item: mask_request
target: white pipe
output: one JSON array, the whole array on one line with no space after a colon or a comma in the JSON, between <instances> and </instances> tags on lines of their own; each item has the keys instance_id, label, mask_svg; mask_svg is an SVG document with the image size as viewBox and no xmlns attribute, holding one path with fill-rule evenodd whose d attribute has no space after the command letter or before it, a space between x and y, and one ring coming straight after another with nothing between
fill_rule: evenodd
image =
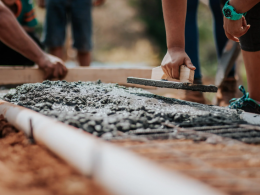
<instances>
[{"instance_id":1,"label":"white pipe","mask_svg":"<svg viewBox=\"0 0 260 195\"><path fill-rule=\"evenodd\" d=\"M99 182L113 193L119 195L156 195L160 194L167 195L214 195L221 194L203 184L172 171L168 172L147 160L145 160L140 157L125 150L104 142L94 137L89 134L45 116L25 108L0 100L0 112L12 125L30 135L30 119L32 120L33 134L36 141L42 143L53 152L69 163L81 173L96 178Z\"/></svg>"},{"instance_id":2,"label":"white pipe","mask_svg":"<svg viewBox=\"0 0 260 195\"><path fill-rule=\"evenodd\" d=\"M115 194L122 195L190 195L212 195L221 194L210 188L198 181L193 180L179 173L172 171L167 171L161 168L155 164L132 153L123 149L111 145L107 145L102 151L101 156L99 160L98 167L94 173L95 173L96 178L104 184L106 188L112 190ZM115 189L114 186L118 186Z\"/></svg>"},{"instance_id":3,"label":"white pipe","mask_svg":"<svg viewBox=\"0 0 260 195\"><path fill-rule=\"evenodd\" d=\"M245 121L251 124L256 125L260 125L260 115L258 114L250 113L246 112L242 112L240 115L240 118Z\"/></svg>"}]
</instances>

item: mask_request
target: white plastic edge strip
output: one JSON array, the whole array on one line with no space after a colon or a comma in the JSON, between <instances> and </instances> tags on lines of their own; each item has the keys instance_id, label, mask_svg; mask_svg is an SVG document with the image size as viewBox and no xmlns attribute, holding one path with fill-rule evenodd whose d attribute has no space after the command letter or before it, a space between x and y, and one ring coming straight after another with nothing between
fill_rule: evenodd
<instances>
[{"instance_id":1,"label":"white plastic edge strip","mask_svg":"<svg viewBox=\"0 0 260 195\"><path fill-rule=\"evenodd\" d=\"M57 121L25 108L0 100L0 112L12 125L30 135L30 119L32 120L33 134L36 141L40 142L57 155L73 166L81 173L88 176L92 175L98 182L114 194L119 195L157 195L161 194L166 195L217 195L222 194L197 181L193 180L173 171L167 171L157 166L151 162L125 150L104 142L80 130Z\"/></svg>"},{"instance_id":2,"label":"white plastic edge strip","mask_svg":"<svg viewBox=\"0 0 260 195\"><path fill-rule=\"evenodd\" d=\"M245 121L251 124L256 125L260 125L260 115L258 114L250 113L246 112L242 112L240 115L240 118Z\"/></svg>"}]
</instances>

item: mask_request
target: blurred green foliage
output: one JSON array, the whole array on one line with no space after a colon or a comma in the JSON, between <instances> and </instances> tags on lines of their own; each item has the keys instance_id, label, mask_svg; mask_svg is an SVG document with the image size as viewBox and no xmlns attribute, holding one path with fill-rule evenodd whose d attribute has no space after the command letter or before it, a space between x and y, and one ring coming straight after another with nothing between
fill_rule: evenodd
<instances>
[{"instance_id":1,"label":"blurred green foliage","mask_svg":"<svg viewBox=\"0 0 260 195\"><path fill-rule=\"evenodd\" d=\"M209 77L215 76L217 69L217 56L215 44L214 40L213 27L213 20L211 10L205 5L201 3L200 2L198 13L198 18L199 38L199 48L200 62L202 71L202 75Z\"/></svg>"},{"instance_id":2,"label":"blurred green foliage","mask_svg":"<svg viewBox=\"0 0 260 195\"><path fill-rule=\"evenodd\" d=\"M160 49L161 54L164 55L167 50L166 42L166 38L164 22L162 9L162 5L161 1L155 0L130 0L131 5L135 7L138 11L138 15L140 20L145 24L147 33L150 37Z\"/></svg>"}]
</instances>

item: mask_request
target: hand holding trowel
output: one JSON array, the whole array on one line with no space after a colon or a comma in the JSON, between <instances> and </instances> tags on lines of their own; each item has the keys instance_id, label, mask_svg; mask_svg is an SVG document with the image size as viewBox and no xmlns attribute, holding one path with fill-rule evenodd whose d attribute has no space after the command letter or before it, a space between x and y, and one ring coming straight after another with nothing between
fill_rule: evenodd
<instances>
[{"instance_id":1,"label":"hand holding trowel","mask_svg":"<svg viewBox=\"0 0 260 195\"><path fill-rule=\"evenodd\" d=\"M190 58L189 58L185 52L175 52L175 53L174 57L171 56L169 52L167 52L162 62L161 66L152 69L152 75L151 79L158 80L173 81L178 82L189 83L193 84L194 76L194 70L196 69L191 62Z\"/></svg>"},{"instance_id":2,"label":"hand holding trowel","mask_svg":"<svg viewBox=\"0 0 260 195\"><path fill-rule=\"evenodd\" d=\"M207 85L209 86L203 85L193 84L194 76L194 70L196 69L192 64L189 58L185 52L178 52L177 50L177 54L175 51L174 55L170 55L168 51L162 62L162 65L158 67L152 69L151 79L147 79L130 77L127 78L127 82L130 83L163 88L171 88L189 90L205 92L217 92L217 87L212 85Z\"/></svg>"}]
</instances>

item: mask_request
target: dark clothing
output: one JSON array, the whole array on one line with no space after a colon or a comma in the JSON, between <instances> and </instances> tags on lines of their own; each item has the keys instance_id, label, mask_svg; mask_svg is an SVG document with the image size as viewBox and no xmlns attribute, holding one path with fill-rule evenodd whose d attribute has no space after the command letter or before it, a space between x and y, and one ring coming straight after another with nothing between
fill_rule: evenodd
<instances>
[{"instance_id":1,"label":"dark clothing","mask_svg":"<svg viewBox=\"0 0 260 195\"><path fill-rule=\"evenodd\" d=\"M187 14L186 18L185 35L185 50L188 55L190 58L194 66L196 67L194 79L201 79L202 75L201 76L201 71L199 59L199 40L198 42L199 37L197 21L197 15L199 0L188 0L187 3ZM223 27L223 17L221 7L221 1L219 0L210 0L209 3L211 9L213 14L214 24L214 32L217 54L218 58L220 58L223 50L228 40L225 34ZM235 67L234 65L228 76L229 77L234 77L235 73Z\"/></svg>"},{"instance_id":2,"label":"dark clothing","mask_svg":"<svg viewBox=\"0 0 260 195\"><path fill-rule=\"evenodd\" d=\"M46 18L44 27L43 40L46 47L51 48L59 47L63 46L65 41L66 35L66 30L68 23L71 23L72 32L73 40L74 40L73 47L79 51L86 52L91 51L92 47L92 15L91 17L92 1L90 0L46 0Z\"/></svg>"},{"instance_id":3,"label":"dark clothing","mask_svg":"<svg viewBox=\"0 0 260 195\"><path fill-rule=\"evenodd\" d=\"M260 51L260 3L257 3L252 9L248 11L245 17L248 24L252 25L251 26L246 34L239 38L241 47L242 50L250 52Z\"/></svg>"},{"instance_id":4,"label":"dark clothing","mask_svg":"<svg viewBox=\"0 0 260 195\"><path fill-rule=\"evenodd\" d=\"M10 48L4 44L5 43L0 42L0 55L1 53L0 61L0 65L15 65L20 66L18 65L25 66L23 65L29 66L33 66L35 63L32 61L28 59L19 53ZM38 45L39 46L43 49L43 46L39 40L35 35L34 33L28 33L28 34Z\"/></svg>"}]
</instances>

